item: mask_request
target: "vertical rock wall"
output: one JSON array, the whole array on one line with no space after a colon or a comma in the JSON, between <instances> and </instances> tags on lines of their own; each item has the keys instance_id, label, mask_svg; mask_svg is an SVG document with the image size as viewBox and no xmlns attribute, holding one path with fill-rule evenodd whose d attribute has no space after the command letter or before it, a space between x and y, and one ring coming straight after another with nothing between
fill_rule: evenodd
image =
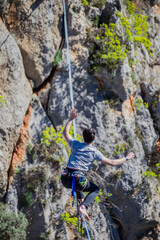
<instances>
[{"instance_id":1,"label":"vertical rock wall","mask_svg":"<svg viewBox=\"0 0 160 240\"><path fill-rule=\"evenodd\" d=\"M0 20L0 42L1 46L0 50L1 54L0 61L0 94L5 98L6 104L1 108L0 127L0 174L1 178L0 183L0 197L2 198L5 192L7 184L8 172L10 165L14 148L18 139L25 114L28 108L31 97L32 91L29 83L25 75L22 57L19 49L13 38L7 30L4 24Z\"/></svg>"},{"instance_id":2,"label":"vertical rock wall","mask_svg":"<svg viewBox=\"0 0 160 240\"><path fill-rule=\"evenodd\" d=\"M89 11L80 0L67 2L67 9L69 40L75 104L78 112L77 125L78 134L81 134L82 129L87 126L95 127L96 133L95 145L107 158L119 158L124 156L130 151L135 151L135 158L117 167L110 167L100 164L94 163L92 170L87 174L88 178L97 183L102 190L99 203L94 202L89 210L91 220L88 224L92 240L102 239L109 240L116 239L133 240L160 239L158 229L160 209L159 196L160 187L158 179L152 178L146 179L143 174L148 168L148 162L154 161L158 162L159 150L158 146L159 132L159 91L160 87L159 70L159 3L152 1L143 2L134 1L138 10L149 15L149 37L156 51L151 57L143 45L137 48L137 64L130 66L128 58L111 72L106 68L101 68L93 74L88 72L90 47L89 36L89 30L97 31L96 19L97 15L101 21L116 22L116 11L119 10L125 13L126 6L124 1L107 1L104 5L97 1L93 1ZM67 149L63 145L53 142L47 147L42 140L43 132L47 126L50 130L53 126L59 131L61 126L67 121L71 105L67 63L66 56L66 47L63 46L61 60L53 72L52 62L55 58L57 51L62 44L64 34L63 30L63 10L61 1L37 1L9 1L4 16L6 26L0 21L0 90L0 95L4 96L7 103L0 110L0 170L1 174L0 181L0 193L11 209L23 211L29 220L28 233L27 239L36 240L41 238L52 239L75 239L79 238L76 227L66 223L61 216L64 212L69 212L71 217L76 217L76 212L71 208L70 191L63 188L59 180L60 173L67 163L68 157ZM34 87L38 87L47 80L52 80L36 94L32 94L32 90L26 76L34 83ZM12 154L14 162L8 185L8 170L11 163ZM140 108L135 107L136 98L142 103ZM145 101L149 104L148 108L145 107ZM134 47L131 54L135 55ZM86 232L83 239L87 239Z\"/></svg>"}]
</instances>

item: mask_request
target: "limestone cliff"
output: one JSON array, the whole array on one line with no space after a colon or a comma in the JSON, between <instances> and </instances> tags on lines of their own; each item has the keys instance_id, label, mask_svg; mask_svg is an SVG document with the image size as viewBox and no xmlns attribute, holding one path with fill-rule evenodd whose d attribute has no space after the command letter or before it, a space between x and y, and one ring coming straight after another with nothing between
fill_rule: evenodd
<instances>
[{"instance_id":1,"label":"limestone cliff","mask_svg":"<svg viewBox=\"0 0 160 240\"><path fill-rule=\"evenodd\" d=\"M66 1L70 51L75 104L78 112L77 125L78 135L86 125L95 128L96 132L95 146L107 157L113 159L123 157L130 151L134 151L135 158L118 167L110 167L95 163L87 176L91 180L97 183L102 191L98 203L94 202L89 210L91 220L88 224L92 239L119 240L160 240L160 174L159 170L160 144L159 140L160 122L160 1L90 0ZM59 132L66 122L68 118L71 106L64 26L62 0L9 0L0 2L0 138L0 197L1 201L8 204L10 210L24 212L29 222L27 233L27 239L31 240L46 239L80 239L76 227L67 223L62 219L62 215L67 211L71 217L76 217L76 212L71 206L70 192L63 188L59 180L60 175L68 160L68 150L60 135L60 144L48 138L52 128ZM83 238L88 239L85 231ZM56 133L52 129L52 137ZM47 136L45 131L48 126ZM1 99L6 100L2 104ZM49 143L45 144L46 139Z\"/></svg>"}]
</instances>

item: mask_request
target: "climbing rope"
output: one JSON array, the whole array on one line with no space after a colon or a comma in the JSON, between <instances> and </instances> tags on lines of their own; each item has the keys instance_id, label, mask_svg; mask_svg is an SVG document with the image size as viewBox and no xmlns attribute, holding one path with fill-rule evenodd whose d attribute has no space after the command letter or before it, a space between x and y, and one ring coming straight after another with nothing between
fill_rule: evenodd
<instances>
[{"instance_id":1,"label":"climbing rope","mask_svg":"<svg viewBox=\"0 0 160 240\"><path fill-rule=\"evenodd\" d=\"M65 33L67 49L66 56L67 54L67 60L69 72L69 79L70 93L72 108L74 108L74 98L73 93L72 76L71 65L69 49L69 44L68 33L67 22L66 11L65 0L61 0L63 1L64 17ZM77 198L77 202L78 220L78 231L79 229L79 218L81 221L81 226L80 224L81 232L81 240L82 238L82 233L83 223L84 223L86 230L88 238L88 240L91 240L89 232L88 227L83 214L79 214L79 211L78 200ZM72 191L73 201L72 206L74 206L75 194L75 178L73 178L72 181ZM76 134L76 123L74 118L73 123L74 133L74 137L75 141L77 139Z\"/></svg>"},{"instance_id":2,"label":"climbing rope","mask_svg":"<svg viewBox=\"0 0 160 240\"><path fill-rule=\"evenodd\" d=\"M86 230L88 238L88 240L91 240L89 230L86 222L85 219L84 215L81 213L79 213L79 205L78 207L79 201L77 196L77 208L78 222L78 232L79 232L81 236L81 240L83 239L83 224L84 222L84 226Z\"/></svg>"},{"instance_id":3,"label":"climbing rope","mask_svg":"<svg viewBox=\"0 0 160 240\"><path fill-rule=\"evenodd\" d=\"M74 108L74 100L73 91L72 78L71 63L70 59L69 44L68 34L67 21L66 13L65 0L61 0L63 1L64 17L65 33L66 40L67 50L66 54L67 56L67 60L69 72L69 79L70 93L72 108ZM74 133L74 137L75 141L77 139L76 134L77 136L76 131L76 123L74 118L73 123Z\"/></svg>"},{"instance_id":4,"label":"climbing rope","mask_svg":"<svg viewBox=\"0 0 160 240\"><path fill-rule=\"evenodd\" d=\"M82 215L82 221L84 222L87 234L88 238L88 240L91 240L88 227L86 222L85 219L84 215L82 213L81 217Z\"/></svg>"}]
</instances>

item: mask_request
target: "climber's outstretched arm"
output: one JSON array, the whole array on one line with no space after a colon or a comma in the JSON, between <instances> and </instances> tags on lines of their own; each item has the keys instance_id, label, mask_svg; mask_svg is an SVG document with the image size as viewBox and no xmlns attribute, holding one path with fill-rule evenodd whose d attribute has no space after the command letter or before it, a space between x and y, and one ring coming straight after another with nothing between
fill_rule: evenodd
<instances>
[{"instance_id":1,"label":"climber's outstretched arm","mask_svg":"<svg viewBox=\"0 0 160 240\"><path fill-rule=\"evenodd\" d=\"M116 166L121 164L125 162L127 160L134 158L135 154L133 152L129 152L131 153L127 154L127 156L123 158L119 159L112 160L107 158L104 158L102 161L102 163L112 166Z\"/></svg>"},{"instance_id":2,"label":"climber's outstretched arm","mask_svg":"<svg viewBox=\"0 0 160 240\"><path fill-rule=\"evenodd\" d=\"M73 139L71 135L70 136L69 132L73 119L77 117L77 111L74 107L74 109L71 109L70 116L69 120L68 121L65 126L63 133L64 136L67 141L70 141L68 140Z\"/></svg>"}]
</instances>

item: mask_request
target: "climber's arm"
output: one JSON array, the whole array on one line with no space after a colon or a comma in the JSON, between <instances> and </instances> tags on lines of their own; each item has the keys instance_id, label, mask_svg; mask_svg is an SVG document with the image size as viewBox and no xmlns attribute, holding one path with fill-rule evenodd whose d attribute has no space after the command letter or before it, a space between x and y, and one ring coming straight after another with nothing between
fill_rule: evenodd
<instances>
[{"instance_id":1,"label":"climber's arm","mask_svg":"<svg viewBox=\"0 0 160 240\"><path fill-rule=\"evenodd\" d=\"M104 158L102 161L102 163L112 166L116 166L121 164L125 162L127 160L134 158L135 154L132 152L130 152L126 157L119 159L112 160L107 158Z\"/></svg>"},{"instance_id":2,"label":"climber's arm","mask_svg":"<svg viewBox=\"0 0 160 240\"><path fill-rule=\"evenodd\" d=\"M77 117L77 112L75 108L73 109L71 109L70 116L69 120L68 121L65 126L63 133L64 136L67 141L67 142L71 139L73 139L71 135L70 136L69 132L73 119Z\"/></svg>"}]
</instances>

